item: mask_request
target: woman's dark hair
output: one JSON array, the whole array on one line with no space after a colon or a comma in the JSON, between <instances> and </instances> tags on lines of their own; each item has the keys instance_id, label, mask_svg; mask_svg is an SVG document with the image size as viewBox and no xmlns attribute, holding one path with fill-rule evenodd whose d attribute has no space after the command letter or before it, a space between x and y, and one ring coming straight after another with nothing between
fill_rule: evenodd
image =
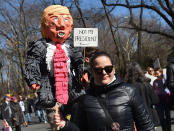
<instances>
[{"instance_id":1,"label":"woman's dark hair","mask_svg":"<svg viewBox=\"0 0 174 131\"><path fill-rule=\"evenodd\" d=\"M92 57L90 61L90 65L92 69L94 66L94 60L99 57L101 56L105 56L109 58L113 66L113 61L110 55L106 52L102 51L99 51L95 53Z\"/></svg>"},{"instance_id":2,"label":"woman's dark hair","mask_svg":"<svg viewBox=\"0 0 174 131\"><path fill-rule=\"evenodd\" d=\"M125 81L129 83L132 83L133 84L137 82L142 82L142 83L146 82L150 82L150 79L146 78L144 72L140 66L137 62L132 62L128 64L127 64L126 68Z\"/></svg>"}]
</instances>

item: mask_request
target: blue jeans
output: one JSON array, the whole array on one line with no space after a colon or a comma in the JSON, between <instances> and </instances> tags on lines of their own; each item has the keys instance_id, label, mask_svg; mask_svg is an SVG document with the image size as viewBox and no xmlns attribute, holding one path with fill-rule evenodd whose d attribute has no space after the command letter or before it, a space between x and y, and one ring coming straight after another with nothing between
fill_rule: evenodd
<instances>
[{"instance_id":1,"label":"blue jeans","mask_svg":"<svg viewBox=\"0 0 174 131\"><path fill-rule=\"evenodd\" d=\"M26 122L26 120L24 111L22 111L22 113L23 121Z\"/></svg>"},{"instance_id":2,"label":"blue jeans","mask_svg":"<svg viewBox=\"0 0 174 131\"><path fill-rule=\"evenodd\" d=\"M40 122L42 122L47 121L46 116L46 114L44 110L42 109L38 110L36 110L36 114Z\"/></svg>"},{"instance_id":3,"label":"blue jeans","mask_svg":"<svg viewBox=\"0 0 174 131\"><path fill-rule=\"evenodd\" d=\"M31 122L31 114L29 113L27 113L27 116L28 122Z\"/></svg>"}]
</instances>

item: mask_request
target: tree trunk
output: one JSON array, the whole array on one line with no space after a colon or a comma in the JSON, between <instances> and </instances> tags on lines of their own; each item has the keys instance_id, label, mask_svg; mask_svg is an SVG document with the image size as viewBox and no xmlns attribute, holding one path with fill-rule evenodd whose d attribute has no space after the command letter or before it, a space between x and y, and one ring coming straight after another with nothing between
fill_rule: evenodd
<instances>
[{"instance_id":1,"label":"tree trunk","mask_svg":"<svg viewBox=\"0 0 174 131\"><path fill-rule=\"evenodd\" d=\"M7 88L7 92L10 93L10 64L8 64L8 75Z\"/></svg>"},{"instance_id":2,"label":"tree trunk","mask_svg":"<svg viewBox=\"0 0 174 131\"><path fill-rule=\"evenodd\" d=\"M140 31L138 31L138 61L141 66L142 54L141 55L142 52L142 32ZM139 24L140 28L142 28L143 20L143 7L141 7L141 10L139 20ZM145 3L143 2L145 1L141 0L141 4Z\"/></svg>"}]
</instances>

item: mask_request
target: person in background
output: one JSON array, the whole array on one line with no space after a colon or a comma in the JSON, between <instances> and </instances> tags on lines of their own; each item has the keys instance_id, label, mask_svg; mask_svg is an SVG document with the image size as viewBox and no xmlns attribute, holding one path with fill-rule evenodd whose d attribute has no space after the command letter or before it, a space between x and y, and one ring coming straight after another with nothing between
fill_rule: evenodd
<instances>
[{"instance_id":1,"label":"person in background","mask_svg":"<svg viewBox=\"0 0 174 131\"><path fill-rule=\"evenodd\" d=\"M40 113L39 116L40 114L41 122L47 123L47 119L45 111L42 107L41 110L40 108L38 113Z\"/></svg>"},{"instance_id":2,"label":"person in background","mask_svg":"<svg viewBox=\"0 0 174 131\"><path fill-rule=\"evenodd\" d=\"M36 106L36 104L38 100L38 94L36 93L34 93L33 104L35 114L38 118L39 122L42 122L47 123L47 117L45 111L42 107Z\"/></svg>"},{"instance_id":3,"label":"person in background","mask_svg":"<svg viewBox=\"0 0 174 131\"><path fill-rule=\"evenodd\" d=\"M171 131L171 123L170 108L169 109L170 101L170 95L167 91L166 93L165 87L166 88L164 83L163 82L163 71L164 70L160 69L155 72L156 74L157 79L154 81L153 85L155 92L159 97L160 102L159 103L157 106L157 110L159 115L160 121L162 128L163 131Z\"/></svg>"},{"instance_id":4,"label":"person in background","mask_svg":"<svg viewBox=\"0 0 174 131\"><path fill-rule=\"evenodd\" d=\"M21 125L23 122L23 120L22 111L17 99L16 96L12 96L11 99L12 112L14 113L13 124L15 127L16 131L21 131Z\"/></svg>"},{"instance_id":5,"label":"person in background","mask_svg":"<svg viewBox=\"0 0 174 131\"><path fill-rule=\"evenodd\" d=\"M170 97L170 107L173 111L174 109L174 52L172 51L173 52L169 55L167 60L168 62L166 69L167 71L166 70L167 77L166 84L171 94Z\"/></svg>"},{"instance_id":6,"label":"person in background","mask_svg":"<svg viewBox=\"0 0 174 131\"><path fill-rule=\"evenodd\" d=\"M91 57L95 54L95 52L99 51L99 49L94 47L88 47L84 48L84 49L82 53L84 54L84 61L83 72L80 80L82 85L84 89L85 92L88 88L89 88L91 76L90 67L90 61ZM72 114L76 113L77 109L76 111L77 106L76 108L78 100L77 98L76 101L71 104L71 114ZM74 115L71 115L71 119L73 119L72 116Z\"/></svg>"},{"instance_id":7,"label":"person in background","mask_svg":"<svg viewBox=\"0 0 174 131\"><path fill-rule=\"evenodd\" d=\"M136 62L132 62L128 64L127 64L126 68L125 81L132 84L136 87L137 90L144 102L146 110L147 110L151 117L155 126L156 127L160 125L160 122L158 114L156 109L156 105L159 103L159 99L157 95L155 93L153 88L150 84L149 82L149 78L145 77L144 73L142 69L138 63Z\"/></svg>"},{"instance_id":8,"label":"person in background","mask_svg":"<svg viewBox=\"0 0 174 131\"><path fill-rule=\"evenodd\" d=\"M2 103L1 110L3 123L7 123L6 122L11 126L12 126L13 115L14 117L11 107L11 103L10 102L11 98L8 96L4 96L4 102Z\"/></svg>"},{"instance_id":9,"label":"person in background","mask_svg":"<svg viewBox=\"0 0 174 131\"><path fill-rule=\"evenodd\" d=\"M167 68L166 67L167 81L167 86L171 92L172 95L174 95L174 52L170 53L172 54L169 54L167 61L168 61Z\"/></svg>"},{"instance_id":10,"label":"person in background","mask_svg":"<svg viewBox=\"0 0 174 131\"><path fill-rule=\"evenodd\" d=\"M83 51L84 57L84 64L83 71L81 79L81 83L85 91L89 88L91 77L90 64L90 60L95 53L101 50L97 49L99 48L91 47L86 47L86 49L85 47ZM71 119L73 119L73 114L76 113L77 113L76 107L77 108L78 99L77 98L76 102L74 102L72 106L71 112L72 116L71 114Z\"/></svg>"},{"instance_id":11,"label":"person in background","mask_svg":"<svg viewBox=\"0 0 174 131\"><path fill-rule=\"evenodd\" d=\"M145 77L149 78L150 79L150 83L153 87L153 85L154 80L156 80L155 72L153 68L151 67L147 67L147 72L145 73Z\"/></svg>"},{"instance_id":12,"label":"person in background","mask_svg":"<svg viewBox=\"0 0 174 131\"><path fill-rule=\"evenodd\" d=\"M31 120L32 106L32 98L31 100L30 96L28 96L24 98L26 99L24 101L25 107L25 114L27 115L27 119L28 121L27 120L28 124L31 124Z\"/></svg>"},{"instance_id":13,"label":"person in background","mask_svg":"<svg viewBox=\"0 0 174 131\"><path fill-rule=\"evenodd\" d=\"M19 104L21 108L22 112L23 120L23 125L27 127L28 125L27 120L26 122L25 112L26 112L24 100L22 95L19 95Z\"/></svg>"},{"instance_id":14,"label":"person in background","mask_svg":"<svg viewBox=\"0 0 174 131\"><path fill-rule=\"evenodd\" d=\"M38 117L39 122L43 122L42 121L40 113L40 108L42 107L36 106L36 104L38 101L38 94L36 92L34 93L33 104L35 115L36 116Z\"/></svg>"},{"instance_id":15,"label":"person in background","mask_svg":"<svg viewBox=\"0 0 174 131\"><path fill-rule=\"evenodd\" d=\"M89 65L90 67L90 61L91 57L95 54L95 52L99 51L99 49L94 47L87 47L83 50L84 58L84 64L83 73L81 79L82 86L86 89L89 87L91 76L90 69Z\"/></svg>"},{"instance_id":16,"label":"person in background","mask_svg":"<svg viewBox=\"0 0 174 131\"><path fill-rule=\"evenodd\" d=\"M64 120L63 116L59 113L54 115L54 121L56 125L60 127L62 131L107 131L116 130L114 131L122 130L131 131L135 130L134 127L134 121L138 131L154 131L154 125L152 121L150 116L146 110L144 106L143 101L139 94L136 90L136 88L131 85L126 83L117 75L115 73L113 62L109 54L105 52L97 52L91 59L90 65L91 69L92 79L90 83L90 87L87 91L86 95L80 97L80 100L78 104L79 107L77 108L78 112L72 121L72 122Z\"/></svg>"}]
</instances>

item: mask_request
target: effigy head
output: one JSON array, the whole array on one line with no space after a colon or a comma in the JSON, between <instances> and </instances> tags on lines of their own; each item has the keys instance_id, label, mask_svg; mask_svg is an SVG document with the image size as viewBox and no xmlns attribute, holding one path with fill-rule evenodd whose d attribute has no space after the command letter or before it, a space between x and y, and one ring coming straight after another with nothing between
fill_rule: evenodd
<instances>
[{"instance_id":1,"label":"effigy head","mask_svg":"<svg viewBox=\"0 0 174 131\"><path fill-rule=\"evenodd\" d=\"M70 36L73 26L73 20L70 14L69 10L66 6L56 5L51 5L44 9L43 14L41 20L41 30L42 36L43 38L47 38L57 43L62 43Z\"/></svg>"}]
</instances>

